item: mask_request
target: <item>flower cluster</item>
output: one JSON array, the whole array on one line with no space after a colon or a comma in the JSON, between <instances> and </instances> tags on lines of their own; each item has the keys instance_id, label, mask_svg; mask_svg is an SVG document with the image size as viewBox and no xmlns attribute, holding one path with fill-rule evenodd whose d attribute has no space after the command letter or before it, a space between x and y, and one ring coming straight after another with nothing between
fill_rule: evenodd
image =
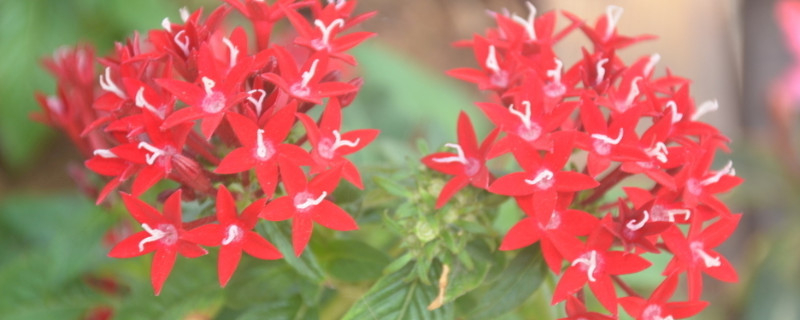
<instances>
[{"instance_id":1,"label":"flower cluster","mask_svg":"<svg viewBox=\"0 0 800 320\"><path fill-rule=\"evenodd\" d=\"M357 61L347 51L375 34L350 31L375 13L353 14L357 0L315 1L279 0L272 4L255 0L228 0L205 17L202 10L191 12L182 8L178 24L165 17L160 29L150 30L144 40L137 34L116 46L109 56L97 60L104 66L97 79L93 50L87 46L61 50L44 63L58 80L58 93L54 96L37 95L43 111L34 117L66 132L87 158L86 167L107 180L105 186L97 192L86 178L82 186L97 197L98 204L112 197L118 189L126 208L143 229L120 242L109 252L111 257L126 258L154 252L151 278L157 295L170 272L177 254L192 258L208 253L202 246L219 247L219 282L224 287L237 267L242 251L260 259L280 259L281 253L253 229L261 218L271 221L291 220L294 254L301 255L310 240L314 222L335 230L351 230L359 228L353 218L329 199L342 178L361 189L362 183L358 169L344 157L365 147L379 134L374 128L341 132L341 111L355 99L362 79L341 80ZM215 213L185 222L181 215L182 202L205 198L216 199ZM165 199L163 215L140 197L162 180L175 181L159 198ZM252 24L252 35L241 26L226 30L225 19L236 11ZM294 32L276 42L271 38L273 26L286 19ZM315 120L309 112L319 105L323 108ZM237 214L237 203L249 203L241 214Z\"/></svg>"},{"instance_id":2,"label":"flower cluster","mask_svg":"<svg viewBox=\"0 0 800 320\"><path fill-rule=\"evenodd\" d=\"M551 303L566 301L567 319L616 319L619 305L635 319L682 319L700 312L708 303L700 301L703 273L723 281L737 281L737 274L728 261L714 250L733 232L740 218L716 197L741 183L730 162L720 169L711 168L716 150L726 150L727 138L712 126L699 120L703 115L718 108L715 100L696 105L689 93L689 80L670 74L655 76L659 54L643 57L629 65L616 56L615 52L652 36L631 37L618 34L616 26L624 10L613 5L592 25L569 13L562 13L570 21L563 30L555 30L557 14L553 11L537 16L536 8L528 2L529 14L525 17L503 13L491 13L498 26L456 45L472 49L480 69L461 68L449 71L450 75L491 92L491 101L476 104L495 127L482 142L478 140L469 117L463 112L458 119L458 142L446 145L452 152L436 152L421 159L431 169L452 176L438 195L437 207L443 207L459 190L469 185L496 194L513 197L525 216L505 234L500 250L513 250L538 243L549 269L560 276ZM673 255L665 270L663 283L647 298L630 288L620 275L642 272L651 265L644 253ZM553 46L570 32L580 29L594 47L582 50L582 59L569 66L556 55ZM495 176L486 161L505 156L514 158L518 171ZM688 280L688 301L670 301L682 273ZM609 314L588 311L585 305L585 285ZM617 288L626 292L627 297L617 297Z\"/></svg>"}]
</instances>

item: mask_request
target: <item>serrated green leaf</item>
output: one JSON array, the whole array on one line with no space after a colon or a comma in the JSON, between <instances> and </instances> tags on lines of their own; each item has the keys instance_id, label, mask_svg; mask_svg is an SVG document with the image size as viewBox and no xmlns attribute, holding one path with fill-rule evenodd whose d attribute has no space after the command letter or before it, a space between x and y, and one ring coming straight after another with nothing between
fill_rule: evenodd
<instances>
[{"instance_id":1,"label":"serrated green leaf","mask_svg":"<svg viewBox=\"0 0 800 320\"><path fill-rule=\"evenodd\" d=\"M432 311L427 310L427 306L435 299L438 293L438 288L433 285L424 285L420 280L402 281L414 270L414 265L408 265L397 272L385 276L376 282L373 286L344 316L343 320L356 319L371 319L392 320L415 319L428 320L451 319L455 316L452 307L447 305ZM437 271L432 273L429 277L438 279L440 275Z\"/></svg>"},{"instance_id":2,"label":"serrated green leaf","mask_svg":"<svg viewBox=\"0 0 800 320\"><path fill-rule=\"evenodd\" d=\"M374 248L361 241L353 240L332 240L330 241L320 241L315 247L315 252L318 252L317 257L321 265L326 272L333 277L345 281L354 282L378 279L382 274L382 270L390 262L389 258L385 253Z\"/></svg>"},{"instance_id":3,"label":"serrated green leaf","mask_svg":"<svg viewBox=\"0 0 800 320\"><path fill-rule=\"evenodd\" d=\"M299 274L305 277L315 283L321 283L324 279L324 275L322 270L318 263L312 250L306 249L300 257L297 257L294 252L288 230L283 230L288 228L279 227L277 223L271 222L263 222L258 224L258 228L262 230L262 235L266 235L266 237L283 255L283 259Z\"/></svg>"},{"instance_id":4,"label":"serrated green leaf","mask_svg":"<svg viewBox=\"0 0 800 320\"><path fill-rule=\"evenodd\" d=\"M472 319L489 319L494 318L512 310L519 306L539 288L546 276L547 272L538 246L532 246L521 250L497 280L491 283L489 288L483 296L479 298L476 307L465 313Z\"/></svg>"}]
</instances>

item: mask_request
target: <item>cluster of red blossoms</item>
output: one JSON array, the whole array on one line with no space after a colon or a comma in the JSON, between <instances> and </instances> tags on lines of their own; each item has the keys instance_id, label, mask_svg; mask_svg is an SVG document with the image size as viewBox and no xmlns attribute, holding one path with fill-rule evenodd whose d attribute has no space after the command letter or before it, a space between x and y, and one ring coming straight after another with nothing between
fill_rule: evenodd
<instances>
[{"instance_id":1,"label":"cluster of red blossoms","mask_svg":"<svg viewBox=\"0 0 800 320\"><path fill-rule=\"evenodd\" d=\"M99 204L119 189L124 204L143 230L118 243L110 252L111 257L126 258L154 252L151 276L155 294L159 293L174 264L177 254L192 258L208 253L202 246L219 247L219 281L223 287L234 273L243 251L260 259L279 259L283 255L254 229L259 217L271 221L292 220L292 239L295 255L301 255L310 240L314 222L339 231L358 229L354 218L328 199L342 177L359 188L363 185L357 168L343 156L359 151L377 136L378 130L368 129L340 132L341 110L353 101L361 84L360 77L347 82L339 81L356 61L347 51L375 34L367 32L347 32L375 13L353 15L357 0L313 1L279 0L272 4L255 0L227 0L204 19L202 11L180 10L180 24L164 18L161 29L150 30L143 41L138 34L117 46L109 56L99 59L104 68L97 79L93 50L87 46L59 51L44 64L58 79L58 93L54 96L37 95L44 113L36 115L39 120L65 131L88 159L85 166L99 175L107 177L105 187L96 192L87 181L84 188L94 193ZM204 198L216 198L216 213L193 221L182 220L181 203ZM163 215L139 197L161 180L171 180L180 185L162 193L161 199L165 198ZM226 31L223 21L235 10L252 23L253 36L241 26ZM277 42L270 39L274 26L285 18L295 32ZM307 114L319 104L324 108L318 121ZM236 201L251 203L238 215ZM275 192L281 182L284 190Z\"/></svg>"},{"instance_id":2,"label":"cluster of red blossoms","mask_svg":"<svg viewBox=\"0 0 800 320\"><path fill-rule=\"evenodd\" d=\"M452 69L449 74L491 92L492 102L476 103L495 127L480 144L469 119L463 112L458 120L458 143L445 145L455 151L430 154L421 161L431 169L453 176L440 192L436 206L441 207L459 190L469 185L497 194L513 197L526 216L508 231L499 249L512 251L538 242L550 271L561 275L551 300L554 304L566 300L567 319L616 319L619 305L635 319L658 320L687 318L701 311L708 303L700 301L703 272L722 281L737 281L737 274L725 257L714 251L734 230L740 218L716 197L741 183L730 162L721 169L710 168L717 149L727 150L727 139L714 127L699 120L705 114L718 108L716 101L695 105L689 93L689 81L666 72L664 76L653 75L660 55L646 56L627 66L614 52L652 36L627 37L617 33L616 26L623 8L611 5L593 26L570 13L562 13L571 22L562 30L555 30L557 14L552 12L537 16L535 7L529 3L527 18L506 13L491 13L498 26L457 45L472 48L480 69ZM647 297L635 292L620 276L640 272L651 265L643 253L670 254L674 257L662 272L665 277L661 285ZM583 49L583 58L570 66L559 59L552 47L576 28L581 30L593 45L593 50ZM497 177L487 168L487 161L505 155L511 155L522 170ZM686 274L689 301L670 301L682 274ZM609 314L588 311L585 305L585 285ZM619 189L623 197L615 199L606 192ZM627 296L618 298L617 289L624 291Z\"/></svg>"}]
</instances>

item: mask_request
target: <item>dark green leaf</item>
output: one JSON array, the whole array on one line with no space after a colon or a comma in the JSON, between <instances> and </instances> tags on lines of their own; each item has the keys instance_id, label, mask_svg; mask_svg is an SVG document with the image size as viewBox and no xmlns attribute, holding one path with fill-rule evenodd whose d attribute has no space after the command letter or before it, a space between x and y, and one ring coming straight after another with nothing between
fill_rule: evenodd
<instances>
[{"instance_id":1,"label":"dark green leaf","mask_svg":"<svg viewBox=\"0 0 800 320\"><path fill-rule=\"evenodd\" d=\"M319 252L317 256L322 266L327 273L332 276L343 281L354 282L369 280L375 280L381 276L383 268L390 262L388 257L385 253L374 248L360 241L352 240L332 240L330 241L320 241L315 247L315 252Z\"/></svg>"},{"instance_id":2,"label":"dark green leaf","mask_svg":"<svg viewBox=\"0 0 800 320\"><path fill-rule=\"evenodd\" d=\"M432 311L427 310L427 306L438 296L438 288L434 285L424 285L420 280L403 281L414 269L414 265L408 265L397 272L384 276L346 313L343 319L369 319L393 320L414 319L451 319L455 316L452 307L447 305ZM437 266L429 277L439 279L441 266Z\"/></svg>"},{"instance_id":3,"label":"dark green leaf","mask_svg":"<svg viewBox=\"0 0 800 320\"><path fill-rule=\"evenodd\" d=\"M283 259L299 274L305 277L315 283L319 283L323 281L324 277L323 272L318 263L312 251L307 248L299 258L295 255L288 229L280 227L276 222L260 222L258 226L264 232L262 232L271 243L276 246L283 255Z\"/></svg>"},{"instance_id":4,"label":"dark green leaf","mask_svg":"<svg viewBox=\"0 0 800 320\"><path fill-rule=\"evenodd\" d=\"M491 267L493 258L489 248L484 242L476 241L469 244L466 251L471 258L473 265L471 267L461 262L453 264L451 267L444 303L448 303L480 286L486 277Z\"/></svg>"},{"instance_id":5,"label":"dark green leaf","mask_svg":"<svg viewBox=\"0 0 800 320\"><path fill-rule=\"evenodd\" d=\"M307 319L319 319L318 311L314 308L310 308L304 304L300 295L292 298L274 301L270 301L266 303L247 310L235 319L240 320L260 320L265 319L284 320Z\"/></svg>"}]
</instances>

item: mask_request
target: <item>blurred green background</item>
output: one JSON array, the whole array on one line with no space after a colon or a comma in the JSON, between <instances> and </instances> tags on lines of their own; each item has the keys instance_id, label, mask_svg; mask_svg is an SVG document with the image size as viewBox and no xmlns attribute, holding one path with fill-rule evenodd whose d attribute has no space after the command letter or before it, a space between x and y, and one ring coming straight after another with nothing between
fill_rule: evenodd
<instances>
[{"instance_id":1,"label":"blurred green background","mask_svg":"<svg viewBox=\"0 0 800 320\"><path fill-rule=\"evenodd\" d=\"M216 5L217 1L112 0L28 1L4 0L0 2L0 86L0 306L0 319L82 318L94 307L117 303L99 290L87 274L110 274L126 270L131 291L136 298L122 307L131 314L143 307L166 319L196 315L200 320L203 309L213 309L225 293L214 284L214 271L178 263L176 274L190 267L200 280L168 283L166 287L178 287L155 299L151 293L142 261L110 261L100 238L116 219L80 195L66 172L69 165L80 165L80 158L64 136L28 119L29 112L39 109L32 96L36 89L51 94L55 85L38 63L60 46L92 42L101 55L136 30L158 28L165 15L177 22L179 6L194 8ZM800 319L800 252L800 180L778 156L792 150L778 149L766 97L769 84L791 61L773 17L773 1L752 0L674 1L551 1L534 1L540 10L567 9L592 22L611 2L627 8L619 27L625 34L655 33L662 38L624 52L621 56L628 62L643 54L661 53L660 71L668 65L674 73L694 79L693 94L698 101L717 98L723 108L707 119L733 138L733 155L720 155L719 163L732 158L738 172L747 182L725 198L734 210L746 214L738 231L720 250L736 265L742 282L732 285L709 281L703 296L713 303L702 319ZM436 0L361 0L360 11L380 10L379 16L364 24L362 29L379 32L379 37L356 50L365 85L356 103L345 112L345 128L376 127L383 131L378 141L355 159L363 164L378 160L401 166L413 155L415 140L423 138L434 148L454 139L457 111L467 110L482 129L487 127L472 102L482 98L471 87L444 76L443 71L458 66L474 66L470 52L451 48L450 42L484 30L490 23L483 10L507 8L524 13L522 1ZM580 57L581 36L572 36L557 48L568 62ZM174 292L192 292L187 296L177 296Z\"/></svg>"}]
</instances>

